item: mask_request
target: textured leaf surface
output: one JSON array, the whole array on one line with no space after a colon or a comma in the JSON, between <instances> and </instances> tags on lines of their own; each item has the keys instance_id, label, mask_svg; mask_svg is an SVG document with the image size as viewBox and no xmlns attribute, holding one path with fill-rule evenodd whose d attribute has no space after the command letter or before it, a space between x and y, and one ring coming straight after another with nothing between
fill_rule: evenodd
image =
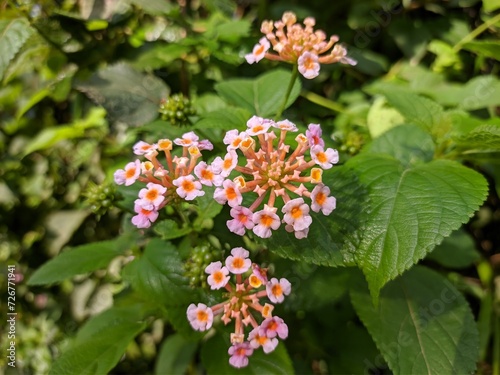
<instances>
[{"instance_id":1,"label":"textured leaf surface","mask_svg":"<svg viewBox=\"0 0 500 375\"><path fill-rule=\"evenodd\" d=\"M127 265L124 271L124 278L131 283L134 289L144 297L162 306L173 306L181 304L186 304L190 299L190 295L195 294L188 284L187 278L183 277L183 265L177 250L171 243L157 239L153 239L148 244L142 256Z\"/></svg>"},{"instance_id":2,"label":"textured leaf surface","mask_svg":"<svg viewBox=\"0 0 500 375\"><path fill-rule=\"evenodd\" d=\"M2 80L5 72L11 61L31 35L32 35L33 31L26 20L21 18L9 20L0 20L0 80Z\"/></svg>"},{"instance_id":3,"label":"textured leaf surface","mask_svg":"<svg viewBox=\"0 0 500 375\"><path fill-rule=\"evenodd\" d=\"M500 151L500 126L496 125L480 125L467 134L457 139L456 140L457 146L465 153L475 153L496 152Z\"/></svg>"},{"instance_id":4,"label":"textured leaf surface","mask_svg":"<svg viewBox=\"0 0 500 375\"><path fill-rule=\"evenodd\" d=\"M203 344L201 352L201 359L208 375L221 375L230 374L253 375L271 374L290 375L295 373L289 356L283 342L280 342L275 350L268 354L264 354L261 348L256 350L249 359L248 366L240 369L236 369L229 364L229 356L227 352L230 345L228 335L227 339L218 334Z\"/></svg>"},{"instance_id":5,"label":"textured leaf surface","mask_svg":"<svg viewBox=\"0 0 500 375\"><path fill-rule=\"evenodd\" d=\"M167 219L159 222L155 224L154 229L155 233L156 233L164 240L168 240L178 238L190 233L192 229L188 227L179 227L177 223L172 220Z\"/></svg>"},{"instance_id":6,"label":"textured leaf surface","mask_svg":"<svg viewBox=\"0 0 500 375\"><path fill-rule=\"evenodd\" d=\"M467 302L463 297L445 278L431 270L417 266L390 283L382 290L378 306L374 307L365 282L360 278L351 291L351 299L356 310L394 374L470 374L475 370L479 347L478 334L473 315Z\"/></svg>"},{"instance_id":7,"label":"textured leaf surface","mask_svg":"<svg viewBox=\"0 0 500 375\"><path fill-rule=\"evenodd\" d=\"M251 115L246 109L229 107L205 114L194 126L195 129L214 129L229 130L233 129L244 130L247 128L246 124Z\"/></svg>"},{"instance_id":8,"label":"textured leaf surface","mask_svg":"<svg viewBox=\"0 0 500 375\"><path fill-rule=\"evenodd\" d=\"M295 238L294 234L286 232L283 226L270 237L266 244L269 250L282 257L314 264L330 266L354 265L354 254L360 241L362 213L366 208L367 191L353 172L341 167L335 167L323 176L323 183L330 187L331 195L336 197L336 208L329 216L325 216L321 213L317 214L311 211L313 221L307 238L299 240Z\"/></svg>"},{"instance_id":9,"label":"textured leaf surface","mask_svg":"<svg viewBox=\"0 0 500 375\"><path fill-rule=\"evenodd\" d=\"M362 241L356 252L356 261L365 274L375 300L382 286L421 259L454 230L466 222L479 207L486 197L488 184L482 175L455 162L442 160L438 160L423 164L418 164L412 167L405 167L393 157L369 154L363 154L351 159L347 164L358 172L360 180L369 188L371 209L367 214L366 226L362 229Z\"/></svg>"},{"instance_id":10,"label":"textured leaf surface","mask_svg":"<svg viewBox=\"0 0 500 375\"><path fill-rule=\"evenodd\" d=\"M125 64L118 64L100 70L93 74L88 81L81 82L77 85L77 89L83 92L97 104L102 105L106 110L109 116L114 120L133 125L140 125L151 121L158 116L158 107L160 100L168 95L169 90L165 83L156 77L143 74L135 70L131 67Z\"/></svg>"},{"instance_id":11,"label":"textured leaf surface","mask_svg":"<svg viewBox=\"0 0 500 375\"><path fill-rule=\"evenodd\" d=\"M113 240L100 242L92 243L76 247L71 250L63 252L40 267L31 277L28 282L29 285L34 285L49 284L62 281L73 276L89 272L107 267L111 260L125 251L126 247L118 243L120 242Z\"/></svg>"},{"instance_id":12,"label":"textured leaf surface","mask_svg":"<svg viewBox=\"0 0 500 375\"><path fill-rule=\"evenodd\" d=\"M85 374L92 374L99 375L108 373L118 362L132 339L146 327L146 323L124 321L119 324L100 330L98 335L88 339L71 347L62 354L54 363L49 373L50 375Z\"/></svg>"},{"instance_id":13,"label":"textured leaf surface","mask_svg":"<svg viewBox=\"0 0 500 375\"><path fill-rule=\"evenodd\" d=\"M158 354L155 369L155 375L184 375L191 363L196 352L197 347L197 343L187 341L181 334L175 334L170 336L164 341Z\"/></svg>"},{"instance_id":14,"label":"textured leaf surface","mask_svg":"<svg viewBox=\"0 0 500 375\"><path fill-rule=\"evenodd\" d=\"M282 70L274 70L276 71L264 74L254 79L235 79L222 82L215 85L215 89L227 102L245 109L251 113L263 117L267 117L276 113L282 105L291 76L290 72ZM296 80L286 106L291 105L300 94L301 85L299 80Z\"/></svg>"}]
</instances>

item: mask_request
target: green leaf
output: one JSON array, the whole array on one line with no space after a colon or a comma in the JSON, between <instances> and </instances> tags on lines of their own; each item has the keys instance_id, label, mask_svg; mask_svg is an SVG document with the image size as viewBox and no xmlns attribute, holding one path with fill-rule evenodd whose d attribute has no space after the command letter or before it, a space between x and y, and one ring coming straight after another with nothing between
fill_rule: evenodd
<instances>
[{"instance_id":1,"label":"green leaf","mask_svg":"<svg viewBox=\"0 0 500 375\"><path fill-rule=\"evenodd\" d=\"M382 97L376 98L368 113L367 119L367 123L368 129L372 138L376 138L388 130L400 124L404 123L404 119L398 111L392 108L386 106L386 100Z\"/></svg>"},{"instance_id":2,"label":"green leaf","mask_svg":"<svg viewBox=\"0 0 500 375\"><path fill-rule=\"evenodd\" d=\"M391 89L381 89L382 93L387 99L390 104L409 122L411 122L420 126L426 130L431 131L442 124L444 119L444 110L440 105L432 100L423 97L403 90Z\"/></svg>"},{"instance_id":3,"label":"green leaf","mask_svg":"<svg viewBox=\"0 0 500 375\"><path fill-rule=\"evenodd\" d=\"M11 61L29 38L33 32L33 30L29 25L27 20L23 18L18 18L10 20L0 20L0 80L2 80L5 72Z\"/></svg>"},{"instance_id":4,"label":"green leaf","mask_svg":"<svg viewBox=\"0 0 500 375\"><path fill-rule=\"evenodd\" d=\"M130 66L122 63L107 67L98 71L91 76L87 81L78 83L75 87L84 93L97 104L102 105L106 110L111 119L133 125L140 125L154 120L158 115L158 109L161 99L168 95L169 89L163 81L156 77L143 74L135 70Z\"/></svg>"},{"instance_id":5,"label":"green leaf","mask_svg":"<svg viewBox=\"0 0 500 375\"><path fill-rule=\"evenodd\" d=\"M490 13L500 8L500 0L484 0L482 1L483 5L483 10L488 13Z\"/></svg>"},{"instance_id":6,"label":"green leaf","mask_svg":"<svg viewBox=\"0 0 500 375\"><path fill-rule=\"evenodd\" d=\"M170 336L163 342L156 360L155 373L157 375L184 375L191 363L196 352L198 344L196 343L187 341L182 335L176 334Z\"/></svg>"},{"instance_id":7,"label":"green leaf","mask_svg":"<svg viewBox=\"0 0 500 375\"><path fill-rule=\"evenodd\" d=\"M196 297L195 291L189 287L187 278L183 276L183 264L176 248L171 243L163 241L159 239L152 239L147 245L143 254L125 267L123 274L124 279L129 282L136 291L146 298L161 306L171 306L186 305Z\"/></svg>"},{"instance_id":8,"label":"green leaf","mask_svg":"<svg viewBox=\"0 0 500 375\"><path fill-rule=\"evenodd\" d=\"M371 208L366 212L367 218L365 227L361 228L362 239L355 255L357 263L365 274L375 301L382 286L388 281L396 277L421 259L446 237L468 220L479 207L487 196L488 187L485 178L474 170L465 167L456 162L444 160L436 160L428 163L405 167L402 163L392 157L367 153L350 159L347 164L357 172L360 180L369 190Z\"/></svg>"},{"instance_id":9,"label":"green leaf","mask_svg":"<svg viewBox=\"0 0 500 375\"><path fill-rule=\"evenodd\" d=\"M130 342L136 335L145 329L146 324L141 322L130 322L125 320L108 328L104 328L99 331L99 335L95 335L72 346L61 355L54 363L49 373L50 375L85 374L92 374L99 375L107 373L116 365L122 356Z\"/></svg>"},{"instance_id":10,"label":"green leaf","mask_svg":"<svg viewBox=\"0 0 500 375\"><path fill-rule=\"evenodd\" d=\"M253 114L263 117L268 117L276 113L282 105L292 74L284 70L275 70L275 71L263 74L254 79L234 79L221 82L215 85L216 91L229 103L243 108ZM300 94L301 86L300 82L297 78L295 82L289 98L287 102L286 107L290 106Z\"/></svg>"},{"instance_id":11,"label":"green leaf","mask_svg":"<svg viewBox=\"0 0 500 375\"><path fill-rule=\"evenodd\" d=\"M325 173L322 182L330 188L332 196L336 197L337 207L329 216L325 216L321 213L310 212L313 219L307 238L299 240L295 238L294 234L286 232L283 225L265 242L270 251L282 257L313 264L329 266L354 265L354 255L359 243L362 224L363 212L366 208L367 192L363 185L359 181L355 174L343 167L334 167L331 172Z\"/></svg>"},{"instance_id":12,"label":"green leaf","mask_svg":"<svg viewBox=\"0 0 500 375\"><path fill-rule=\"evenodd\" d=\"M435 150L435 145L429 133L414 125L401 125L387 131L365 148L363 151L375 154L382 154L389 155L400 161L405 166L419 162L428 162L432 160Z\"/></svg>"},{"instance_id":13,"label":"green leaf","mask_svg":"<svg viewBox=\"0 0 500 375\"><path fill-rule=\"evenodd\" d=\"M194 129L219 129L227 131L229 130L236 129L242 130L246 129L246 124L252 115L246 109L240 108L229 107L222 109L213 111L203 115L199 121L194 125Z\"/></svg>"},{"instance_id":14,"label":"green leaf","mask_svg":"<svg viewBox=\"0 0 500 375\"><path fill-rule=\"evenodd\" d=\"M180 228L176 222L170 219L166 219L156 223L154 227L154 232L159 235L162 240L168 240L178 238L190 233L192 229L188 227L184 227Z\"/></svg>"},{"instance_id":15,"label":"green leaf","mask_svg":"<svg viewBox=\"0 0 500 375\"><path fill-rule=\"evenodd\" d=\"M68 125L63 125L51 127L43 130L39 133L29 142L27 144L24 149L23 157L33 152L49 148L62 140L77 138L85 136L85 130L94 127L101 127L107 125L105 118L106 112L101 108L93 107L86 118L77 120L72 124Z\"/></svg>"},{"instance_id":16,"label":"green leaf","mask_svg":"<svg viewBox=\"0 0 500 375\"><path fill-rule=\"evenodd\" d=\"M206 370L208 375L222 375L229 374L250 375L287 375L294 374L294 370L289 356L283 342L280 342L273 352L266 354L260 349L255 350L249 360L248 366L240 369L236 369L229 364L228 348L230 347L229 336L223 337L220 333L207 341L203 344L201 352L201 360Z\"/></svg>"},{"instance_id":17,"label":"green leaf","mask_svg":"<svg viewBox=\"0 0 500 375\"><path fill-rule=\"evenodd\" d=\"M191 47L173 43L166 45L158 43L140 53L136 59L131 63L134 68L143 70L144 69L157 69L168 66L170 64L175 60L189 53Z\"/></svg>"},{"instance_id":18,"label":"green leaf","mask_svg":"<svg viewBox=\"0 0 500 375\"><path fill-rule=\"evenodd\" d=\"M500 41L494 39L492 40L476 40L466 43L461 47L464 49L473 52L481 56L494 59L500 62Z\"/></svg>"},{"instance_id":19,"label":"green leaf","mask_svg":"<svg viewBox=\"0 0 500 375\"><path fill-rule=\"evenodd\" d=\"M500 105L500 80L492 75L484 75L486 76L475 77L468 81L458 93L458 106L463 109L468 110L473 110Z\"/></svg>"},{"instance_id":20,"label":"green leaf","mask_svg":"<svg viewBox=\"0 0 500 375\"><path fill-rule=\"evenodd\" d=\"M458 148L464 153L477 153L496 152L500 151L500 126L492 125L480 125L465 135L455 140Z\"/></svg>"},{"instance_id":21,"label":"green leaf","mask_svg":"<svg viewBox=\"0 0 500 375\"><path fill-rule=\"evenodd\" d=\"M378 306L374 307L366 285L360 278L351 291L351 299L356 310L394 374L470 374L475 370L479 346L477 328L470 308L466 300L445 278L433 271L417 266L408 271L404 275L389 283L381 292Z\"/></svg>"},{"instance_id":22,"label":"green leaf","mask_svg":"<svg viewBox=\"0 0 500 375\"><path fill-rule=\"evenodd\" d=\"M437 56L432 66L433 70L437 72L442 72L451 67L458 69L462 69L462 64L458 54L451 45L441 40L432 40L427 47L428 50L433 53Z\"/></svg>"},{"instance_id":23,"label":"green leaf","mask_svg":"<svg viewBox=\"0 0 500 375\"><path fill-rule=\"evenodd\" d=\"M217 39L223 41L234 43L238 42L241 38L249 35L250 28L251 24L248 20L243 19L241 20L230 20L223 22L216 26L215 31L217 35Z\"/></svg>"},{"instance_id":24,"label":"green leaf","mask_svg":"<svg viewBox=\"0 0 500 375\"><path fill-rule=\"evenodd\" d=\"M29 280L27 285L38 285L49 284L62 281L68 278L107 267L112 259L119 255L123 254L127 249L126 244L122 244L119 239L115 240L97 242L79 246L64 252L49 261L36 270Z\"/></svg>"},{"instance_id":25,"label":"green leaf","mask_svg":"<svg viewBox=\"0 0 500 375\"><path fill-rule=\"evenodd\" d=\"M446 267L459 269L468 267L481 259L480 253L476 250L474 241L470 235L463 230L459 230L452 233L450 237L445 238L441 244L439 245L425 258L434 261Z\"/></svg>"}]
</instances>

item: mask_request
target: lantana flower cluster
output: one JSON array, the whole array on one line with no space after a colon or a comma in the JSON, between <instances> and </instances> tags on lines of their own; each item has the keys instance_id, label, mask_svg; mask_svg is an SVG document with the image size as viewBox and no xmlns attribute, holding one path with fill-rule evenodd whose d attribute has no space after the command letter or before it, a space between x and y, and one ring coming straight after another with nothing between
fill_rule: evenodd
<instances>
[{"instance_id":1,"label":"lantana flower cluster","mask_svg":"<svg viewBox=\"0 0 500 375\"><path fill-rule=\"evenodd\" d=\"M307 17L303 22L304 26L298 23L296 15L292 11L287 11L283 15L281 20L275 22L267 20L262 23L261 28L261 32L266 36L259 40L258 44L254 46L253 51L245 56L248 63L256 63L265 58L270 60L287 62L298 65L298 70L305 78L310 79L314 78L319 75L320 68L320 64L325 64L340 63L352 65L356 65L356 61L347 56L347 50L341 44L336 44L339 40L338 36L334 35L327 40L326 34L321 30L314 30L315 23L315 19L311 17ZM276 53L271 53L267 51L272 47Z\"/></svg>"},{"instance_id":2,"label":"lantana flower cluster","mask_svg":"<svg viewBox=\"0 0 500 375\"><path fill-rule=\"evenodd\" d=\"M328 215L335 209L336 201L330 194L330 188L322 183L323 170L328 169L338 162L338 151L325 147L320 124L309 124L306 134L300 133L295 137L296 144L295 149L285 143L287 132L298 132L297 126L288 120L276 121L254 116L247 122L247 130L242 132L235 130L228 131L223 140L227 147L227 153L223 158L217 157L212 164L212 170L217 170L224 179L221 186L214 191L214 198L219 204L227 204L231 207L230 214L232 219L226 222L230 231L243 236L247 230L252 230L258 237L267 238L284 223L286 231L294 233L296 238L301 239L307 237L312 220L310 210ZM256 200L247 207L243 206L243 195L249 195ZM277 201L282 200L283 205L281 209L282 219L278 214ZM235 178L228 178L232 171L239 173ZM239 164L239 152L243 157ZM304 199L310 200L310 206Z\"/></svg>"},{"instance_id":3,"label":"lantana flower cluster","mask_svg":"<svg viewBox=\"0 0 500 375\"><path fill-rule=\"evenodd\" d=\"M271 303L281 303L291 291L291 283L284 278L279 279L275 278L268 279L266 270L251 262L248 251L240 247L231 249L231 255L226 258L224 266L220 261L209 264L204 271L208 274L207 281L213 291L223 288L227 291L227 299L223 302L211 307L202 303L188 305L187 317L194 330L205 331L211 328L216 316L221 315L221 319L226 325L233 321L235 325L234 333L230 335L231 346L228 351L230 364L237 368L246 367L253 352L261 346L265 354L272 352L278 346L278 339L286 339L288 335L288 327L280 317L272 315L274 308L274 304L259 302L263 297L267 297ZM245 336L245 327L250 327L251 331ZM231 275L234 275L235 283L231 282ZM260 325L257 320L261 320Z\"/></svg>"},{"instance_id":4,"label":"lantana flower cluster","mask_svg":"<svg viewBox=\"0 0 500 375\"><path fill-rule=\"evenodd\" d=\"M114 179L117 184L128 186L138 181L146 184L146 188L140 189L138 198L134 201L134 209L136 215L132 217L132 223L139 228L148 228L158 218L159 210L173 200L182 199L189 201L205 194L202 188L202 184L208 184L206 177L207 172L204 168L204 163L199 161L202 150L213 150L213 145L207 140L200 140L193 131L173 140L161 138L157 143L150 144L140 140L133 147L134 155L142 156L147 160L142 162L138 159L129 163L122 169L117 170L114 174ZM183 148L180 156L172 155L174 144ZM160 152L164 154L165 165L161 163L159 159Z\"/></svg>"}]
</instances>

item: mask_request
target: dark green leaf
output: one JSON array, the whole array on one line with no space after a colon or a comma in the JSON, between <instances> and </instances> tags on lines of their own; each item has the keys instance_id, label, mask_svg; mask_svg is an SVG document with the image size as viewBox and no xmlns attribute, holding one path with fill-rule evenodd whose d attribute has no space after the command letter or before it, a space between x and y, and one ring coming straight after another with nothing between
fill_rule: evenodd
<instances>
[{"instance_id":1,"label":"dark green leaf","mask_svg":"<svg viewBox=\"0 0 500 375\"><path fill-rule=\"evenodd\" d=\"M180 228L176 222L172 220L167 219L156 223L154 227L154 231L159 235L162 240L168 240L178 238L190 233L192 229L188 227L184 227Z\"/></svg>"},{"instance_id":2,"label":"dark green leaf","mask_svg":"<svg viewBox=\"0 0 500 375\"><path fill-rule=\"evenodd\" d=\"M131 67L125 64L118 64L100 70L93 74L88 81L78 83L76 88L84 93L97 104L102 105L106 110L109 116L114 120L133 125L140 125L151 121L158 116L158 109L161 99L168 95L169 89L163 81L156 77L143 74L135 70Z\"/></svg>"},{"instance_id":3,"label":"dark green leaf","mask_svg":"<svg viewBox=\"0 0 500 375\"><path fill-rule=\"evenodd\" d=\"M500 126L492 125L481 125L465 135L457 139L456 140L457 147L464 153L475 153L496 152L500 151Z\"/></svg>"},{"instance_id":4,"label":"dark green leaf","mask_svg":"<svg viewBox=\"0 0 500 375\"><path fill-rule=\"evenodd\" d=\"M371 209L366 212L367 218L365 227L361 228L362 240L356 251L356 261L367 277L374 300L385 283L403 272L421 259L446 237L468 220L479 207L486 197L488 188L487 183L482 175L455 162L443 160L437 160L423 164L418 164L413 167L404 167L397 159L367 153L350 159L347 164L357 172L361 182L367 185L369 191Z\"/></svg>"},{"instance_id":5,"label":"dark green leaf","mask_svg":"<svg viewBox=\"0 0 500 375\"><path fill-rule=\"evenodd\" d=\"M64 252L49 261L36 270L29 280L27 285L32 285L49 284L62 281L73 276L93 271L107 267L112 259L126 251L127 247L115 240L97 242L79 246Z\"/></svg>"},{"instance_id":6,"label":"dark green leaf","mask_svg":"<svg viewBox=\"0 0 500 375\"><path fill-rule=\"evenodd\" d=\"M178 334L175 334L168 337L163 343L156 360L155 373L157 375L184 375L193 359L198 345L197 343L187 341L184 337Z\"/></svg>"},{"instance_id":7,"label":"dark green leaf","mask_svg":"<svg viewBox=\"0 0 500 375\"><path fill-rule=\"evenodd\" d=\"M136 291L146 298L161 306L171 306L188 305L196 293L189 287L187 278L183 276L183 264L176 248L171 243L163 241L159 239L152 239L148 244L143 254L132 262L128 264L124 270L124 279L130 283Z\"/></svg>"},{"instance_id":8,"label":"dark green leaf","mask_svg":"<svg viewBox=\"0 0 500 375\"><path fill-rule=\"evenodd\" d=\"M229 107L222 109L213 111L203 115L199 121L194 126L195 129L219 129L227 131L234 129L243 130L247 128L246 124L252 115L246 109L240 108Z\"/></svg>"},{"instance_id":9,"label":"dark green leaf","mask_svg":"<svg viewBox=\"0 0 500 375\"><path fill-rule=\"evenodd\" d=\"M249 362L248 366L240 369L236 369L229 364L229 359L228 350L230 346L228 334L227 339L219 334L206 341L203 345L201 352L201 361L209 375L221 375L230 374L251 375L260 375L264 374L269 375L290 375L295 373L290 359L283 342L280 342L277 347L273 352L266 354L260 349L255 350L251 357L249 357Z\"/></svg>"},{"instance_id":10,"label":"dark green leaf","mask_svg":"<svg viewBox=\"0 0 500 375\"><path fill-rule=\"evenodd\" d=\"M461 47L464 49L470 51L482 56L498 60L500 59L500 41L496 40L476 40L466 43Z\"/></svg>"},{"instance_id":11,"label":"dark green leaf","mask_svg":"<svg viewBox=\"0 0 500 375\"><path fill-rule=\"evenodd\" d=\"M283 102L286 92L288 86L292 76L290 72L283 70L274 70L276 71L264 74L254 79L237 79L227 80L215 85L216 90L227 102L245 109L251 113L263 117L267 117L277 113ZM296 80L286 106L287 107L293 103L299 95L301 88L300 80Z\"/></svg>"},{"instance_id":12,"label":"dark green leaf","mask_svg":"<svg viewBox=\"0 0 500 375\"><path fill-rule=\"evenodd\" d=\"M49 373L50 375L85 374L92 374L99 375L108 373L119 361L131 340L139 333L145 329L146 324L141 322L133 322L123 321L123 322L101 330L98 335L78 343L67 350L55 361Z\"/></svg>"},{"instance_id":13,"label":"dark green leaf","mask_svg":"<svg viewBox=\"0 0 500 375\"><path fill-rule=\"evenodd\" d=\"M29 25L26 19L20 18L8 20L0 20L0 80L2 80L5 72L10 62L15 56L33 32L33 30Z\"/></svg>"},{"instance_id":14,"label":"dark green leaf","mask_svg":"<svg viewBox=\"0 0 500 375\"><path fill-rule=\"evenodd\" d=\"M479 345L477 328L470 308L466 300L445 278L431 270L417 266L387 285L381 292L378 306L374 307L365 282L360 277L351 291L352 302L356 310L394 374L471 374L476 367Z\"/></svg>"},{"instance_id":15,"label":"dark green leaf","mask_svg":"<svg viewBox=\"0 0 500 375\"><path fill-rule=\"evenodd\" d=\"M367 191L359 181L355 174L343 167L334 167L332 171L323 175L323 183L330 187L332 196L336 197L337 205L335 210L328 216L318 213L310 212L313 219L307 239L297 240L293 234L286 232L284 228L280 228L266 242L267 248L279 256L308 263L330 266L354 265L354 254L359 244L362 224L363 213L366 209Z\"/></svg>"},{"instance_id":16,"label":"dark green leaf","mask_svg":"<svg viewBox=\"0 0 500 375\"><path fill-rule=\"evenodd\" d=\"M414 125L401 125L387 131L369 145L363 150L376 154L382 154L389 155L400 161L405 167L416 162L427 162L432 160L435 150L435 145L429 133Z\"/></svg>"},{"instance_id":17,"label":"dark green leaf","mask_svg":"<svg viewBox=\"0 0 500 375\"><path fill-rule=\"evenodd\" d=\"M452 233L450 237L445 238L442 243L435 248L426 258L429 259L449 268L458 268L458 269L467 267L478 261L481 257L478 251L476 250L474 241L469 234L467 234L463 229Z\"/></svg>"}]
</instances>

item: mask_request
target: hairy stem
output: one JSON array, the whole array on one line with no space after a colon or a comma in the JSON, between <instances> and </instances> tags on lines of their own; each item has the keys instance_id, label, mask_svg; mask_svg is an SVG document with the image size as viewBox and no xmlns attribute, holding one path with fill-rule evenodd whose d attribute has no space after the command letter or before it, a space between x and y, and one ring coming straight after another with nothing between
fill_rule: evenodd
<instances>
[{"instance_id":1,"label":"hairy stem","mask_svg":"<svg viewBox=\"0 0 500 375\"><path fill-rule=\"evenodd\" d=\"M298 76L298 65L294 65L294 66L290 80L285 97L279 110L276 114L275 119L277 121L279 120L285 108L296 80Z\"/></svg>"}]
</instances>

